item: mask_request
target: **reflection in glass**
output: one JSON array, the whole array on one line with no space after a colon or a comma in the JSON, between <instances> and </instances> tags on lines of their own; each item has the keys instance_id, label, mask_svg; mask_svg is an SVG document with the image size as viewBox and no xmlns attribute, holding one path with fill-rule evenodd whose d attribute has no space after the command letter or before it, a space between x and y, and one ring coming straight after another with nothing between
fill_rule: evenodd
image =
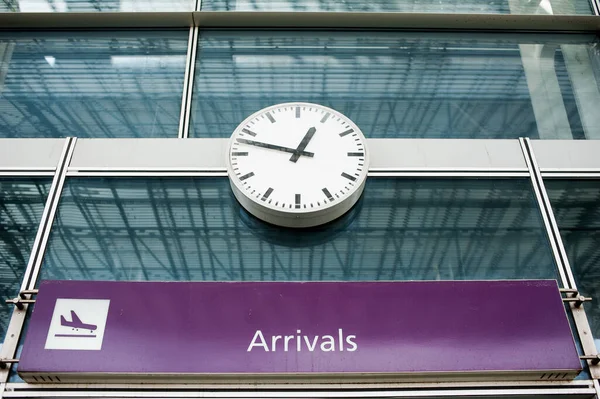
<instances>
[{"instance_id":1,"label":"reflection in glass","mask_svg":"<svg viewBox=\"0 0 600 399\"><path fill-rule=\"evenodd\" d=\"M67 136L88 137L177 137L187 48L188 31L183 30L154 32L138 30L134 32L64 32L0 33L0 133L0 137L63 137Z\"/></svg>"},{"instance_id":2,"label":"reflection in glass","mask_svg":"<svg viewBox=\"0 0 600 399\"><path fill-rule=\"evenodd\" d=\"M202 0L202 11L331 11L370 12L400 12L431 13L474 13L497 14L584 14L589 15L593 14L589 0L547 0L539 1L517 0L375 0L368 1L360 0Z\"/></svg>"},{"instance_id":3,"label":"reflection in glass","mask_svg":"<svg viewBox=\"0 0 600 399\"><path fill-rule=\"evenodd\" d=\"M598 39L593 36L537 35L403 33L395 32L318 32L200 31L191 116L190 135L196 137L228 137L239 123L261 108L283 102L313 102L336 109L349 117L371 138L570 138L600 138L600 114L592 107L600 102L596 73L600 67Z\"/></svg>"},{"instance_id":4,"label":"reflection in glass","mask_svg":"<svg viewBox=\"0 0 600 399\"><path fill-rule=\"evenodd\" d=\"M156 0L5 0L0 3L0 12L139 12L164 12L187 11L193 11L195 6L195 1L189 0L172 0L168 1Z\"/></svg>"},{"instance_id":5,"label":"reflection in glass","mask_svg":"<svg viewBox=\"0 0 600 399\"><path fill-rule=\"evenodd\" d=\"M585 308L596 344L600 351L600 307L598 303L600 296L600 180L551 180L547 179L545 183L567 255L570 264L579 290L582 294L593 298L592 303L586 303Z\"/></svg>"},{"instance_id":6,"label":"reflection in glass","mask_svg":"<svg viewBox=\"0 0 600 399\"><path fill-rule=\"evenodd\" d=\"M300 231L275 227L259 221L247 214L234 199L227 178L146 179L73 178L67 180L51 235L42 270L42 279L197 281L209 280L231 281L415 280L556 278L556 271L545 231L527 179L496 180L370 179L356 208L340 219L322 227Z\"/></svg>"},{"instance_id":7,"label":"reflection in glass","mask_svg":"<svg viewBox=\"0 0 600 399\"><path fill-rule=\"evenodd\" d=\"M14 297L18 294L29 258L31 249L39 226L49 188L51 183L49 179L23 178L1 178L0 183L0 297L1 301ZM4 304L0 308L0 337L3 342L12 311L12 307Z\"/></svg>"}]
</instances>

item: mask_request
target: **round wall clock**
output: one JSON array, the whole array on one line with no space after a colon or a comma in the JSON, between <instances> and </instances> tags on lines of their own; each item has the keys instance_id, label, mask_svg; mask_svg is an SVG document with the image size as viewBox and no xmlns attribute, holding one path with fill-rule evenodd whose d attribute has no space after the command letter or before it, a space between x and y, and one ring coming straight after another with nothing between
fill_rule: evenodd
<instances>
[{"instance_id":1,"label":"round wall clock","mask_svg":"<svg viewBox=\"0 0 600 399\"><path fill-rule=\"evenodd\" d=\"M365 137L360 130L349 118L334 110L320 105L307 103L283 103L263 109L250 116L237 127L231 136L227 156L228 173L233 193L242 206L251 214L267 222L284 227L312 227L332 221L345 213L356 203L363 191L368 171L369 160Z\"/></svg>"}]
</instances>

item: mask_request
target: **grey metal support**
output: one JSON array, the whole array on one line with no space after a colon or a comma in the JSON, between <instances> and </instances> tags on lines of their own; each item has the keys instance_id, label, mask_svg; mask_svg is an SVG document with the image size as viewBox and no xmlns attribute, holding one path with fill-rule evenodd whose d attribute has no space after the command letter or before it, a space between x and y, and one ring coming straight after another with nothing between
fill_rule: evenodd
<instances>
[{"instance_id":1,"label":"grey metal support","mask_svg":"<svg viewBox=\"0 0 600 399\"><path fill-rule=\"evenodd\" d=\"M178 138L183 138L184 126L185 122L186 110L187 110L186 106L188 98L188 92L190 73L190 68L193 61L192 55L192 51L194 42L194 33L196 29L195 27L190 27L188 39L188 46L186 58L186 64L183 87L182 99L181 106L179 127L178 134Z\"/></svg>"},{"instance_id":2,"label":"grey metal support","mask_svg":"<svg viewBox=\"0 0 600 399\"><path fill-rule=\"evenodd\" d=\"M445 386L440 383L436 386L431 385L422 387L418 385L401 387L396 384L375 388L375 384L354 384L354 386L341 386L336 390L305 390L287 391L277 387L257 390L255 386L236 391L223 391L221 386L218 390L205 386L178 386L176 390L169 390L171 387L154 384L150 387L118 386L106 391L106 385L76 384L62 384L58 386L49 384L10 384L10 391L6 391L5 398L33 397L40 398L76 398L80 399L85 397L102 398L201 398L224 399L292 398L301 399L328 398L368 398L372 399L415 398L429 399L445 397L484 398L538 398L545 394L551 397L564 397L586 399L593 397L597 393L591 381L581 385L572 384L564 386L556 384L550 387L530 385L521 386L517 383L510 386L498 385L492 388L473 384L473 388L466 388L459 385ZM101 388L97 391L89 392L84 388ZM299 388L293 386L289 389Z\"/></svg>"},{"instance_id":3,"label":"grey metal support","mask_svg":"<svg viewBox=\"0 0 600 399\"><path fill-rule=\"evenodd\" d=\"M0 28L5 29L16 29L105 28L187 28L194 25L206 28L243 28L247 29L290 28L297 30L314 29L412 29L504 31L557 32L600 32L600 19L590 15L546 15L488 14L371 12L259 12L231 11L196 11L192 12L80 12L58 13L0 13Z\"/></svg>"},{"instance_id":4,"label":"grey metal support","mask_svg":"<svg viewBox=\"0 0 600 399\"><path fill-rule=\"evenodd\" d=\"M189 138L189 128L191 112L191 108L193 89L195 73L196 57L198 43L199 33L199 28L195 26L192 37L191 58L189 66L188 86L187 90L186 111L184 121L183 131L182 138Z\"/></svg>"},{"instance_id":5,"label":"grey metal support","mask_svg":"<svg viewBox=\"0 0 600 399\"><path fill-rule=\"evenodd\" d=\"M596 16L600 15L600 0L590 0L591 6Z\"/></svg>"},{"instance_id":6,"label":"grey metal support","mask_svg":"<svg viewBox=\"0 0 600 399\"><path fill-rule=\"evenodd\" d=\"M22 283L20 289L20 291L26 290L27 285L32 272L34 263L38 256L43 234L47 227L49 222L50 209L58 191L60 169L69 150L69 139L65 139L61 155L54 173L54 177L50 187L43 212L41 218L37 233L32 246L31 254L26 267Z\"/></svg>"},{"instance_id":7,"label":"grey metal support","mask_svg":"<svg viewBox=\"0 0 600 399\"><path fill-rule=\"evenodd\" d=\"M28 285L24 289L29 290L33 290L36 288L36 284L47 245L52 225L56 212L66 177L68 168L69 166L75 149L77 138L68 138L68 148L62 164L57 169L58 183L55 195L49 211L48 222L46 228L43 232L42 239L37 256L33 264L33 270L32 270Z\"/></svg>"},{"instance_id":8,"label":"grey metal support","mask_svg":"<svg viewBox=\"0 0 600 399\"><path fill-rule=\"evenodd\" d=\"M531 165L532 179L540 193L540 204L542 211L549 223L549 237L553 244L553 249L557 249L556 260L561 278L566 278L568 286L563 286L571 291L577 292L577 288L556 221L543 180L530 140L521 138L525 154L528 158L527 162ZM578 304L577 301L571 301L568 305L571 311L580 340L584 355L592 357L598 354L592 335L588 320L584 309L585 305ZM587 360L591 376L594 378L600 378L600 364L594 364L594 360Z\"/></svg>"},{"instance_id":9,"label":"grey metal support","mask_svg":"<svg viewBox=\"0 0 600 399\"><path fill-rule=\"evenodd\" d=\"M538 180L539 173L532 161L530 154L530 149L528 145L528 139L519 139L522 149L529 171L530 177L534 192L543 221L557 266L562 288L572 288L564 270L561 257L549 218L543 197L544 191L542 194L542 189L539 184L540 177Z\"/></svg>"},{"instance_id":10,"label":"grey metal support","mask_svg":"<svg viewBox=\"0 0 600 399\"><path fill-rule=\"evenodd\" d=\"M541 198L543 202L543 208L548 217L550 228L551 239L555 242L558 250L558 256L557 260L559 266L563 269L569 284L565 288L577 289L576 285L564 247L552 208L546 190L541 174L538 163L531 145L531 141L527 138L523 140L527 150L527 155L532 165L532 169L535 176L536 182L540 189Z\"/></svg>"},{"instance_id":11,"label":"grey metal support","mask_svg":"<svg viewBox=\"0 0 600 399\"><path fill-rule=\"evenodd\" d=\"M76 139L74 138L66 138L64 145L49 192L38 230L33 244L31 253L28 264L25 271L20 291L27 290L31 283L35 284L35 278L39 272L39 266L41 263L47 239L58 202L61 194L62 188L66 174L68 164L72 155ZM25 303L21 309L15 307L8 326L5 340L0 352L0 359L11 359L15 357L20 337L27 313L29 304ZM0 369L0 383L5 383L8 379L10 368L5 369Z\"/></svg>"}]
</instances>

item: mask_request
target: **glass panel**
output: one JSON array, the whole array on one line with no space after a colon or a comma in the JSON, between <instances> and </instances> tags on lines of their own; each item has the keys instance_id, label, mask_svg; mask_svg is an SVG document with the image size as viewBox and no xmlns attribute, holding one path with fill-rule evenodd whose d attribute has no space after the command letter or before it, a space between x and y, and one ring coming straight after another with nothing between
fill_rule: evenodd
<instances>
[{"instance_id":1,"label":"glass panel","mask_svg":"<svg viewBox=\"0 0 600 399\"><path fill-rule=\"evenodd\" d=\"M598 72L600 56L597 37L591 36L460 34L360 32L241 32L203 31L200 37L193 96L190 133L194 137L228 137L245 118L264 107L285 102L311 102L331 107L348 116L371 138L519 138L600 138L600 118L594 106L600 102L599 81L593 74Z\"/></svg>"},{"instance_id":2,"label":"glass panel","mask_svg":"<svg viewBox=\"0 0 600 399\"><path fill-rule=\"evenodd\" d=\"M195 6L195 0L171 0L169 1L155 0L62 0L58 1L54 0L5 0L0 3L0 12L108 12L164 12L187 11L193 11Z\"/></svg>"},{"instance_id":3,"label":"glass panel","mask_svg":"<svg viewBox=\"0 0 600 399\"><path fill-rule=\"evenodd\" d=\"M0 183L0 300L11 298L18 294L29 258L31 250L39 225L48 193L51 183L50 179L22 178L1 178ZM3 342L12 311L12 306L2 304L0 308L0 343Z\"/></svg>"},{"instance_id":4,"label":"glass panel","mask_svg":"<svg viewBox=\"0 0 600 399\"><path fill-rule=\"evenodd\" d=\"M154 32L137 30L133 32L76 32L0 33L0 133L0 137L177 137L187 49L188 30Z\"/></svg>"},{"instance_id":5,"label":"glass panel","mask_svg":"<svg viewBox=\"0 0 600 399\"><path fill-rule=\"evenodd\" d=\"M202 0L202 11L340 11L363 12L395 12L436 13L467 13L512 14L593 14L589 0L562 0L540 1L518 0L416 0L373 0L369 1L359 0Z\"/></svg>"},{"instance_id":6,"label":"glass panel","mask_svg":"<svg viewBox=\"0 0 600 399\"><path fill-rule=\"evenodd\" d=\"M550 180L546 179L545 184L567 254L578 288L583 295L592 297L593 301L584 305L590 323L597 347L600 351L600 307L599 303L600 293L600 180Z\"/></svg>"},{"instance_id":7,"label":"glass panel","mask_svg":"<svg viewBox=\"0 0 600 399\"><path fill-rule=\"evenodd\" d=\"M241 209L233 196L227 178L148 179L72 178L66 182L43 265L42 279L115 280L172 280L271 281L499 279L557 278L547 237L528 179L467 180L373 178L368 181L362 199L349 213L328 225L305 230L283 229L261 222Z\"/></svg>"}]
</instances>

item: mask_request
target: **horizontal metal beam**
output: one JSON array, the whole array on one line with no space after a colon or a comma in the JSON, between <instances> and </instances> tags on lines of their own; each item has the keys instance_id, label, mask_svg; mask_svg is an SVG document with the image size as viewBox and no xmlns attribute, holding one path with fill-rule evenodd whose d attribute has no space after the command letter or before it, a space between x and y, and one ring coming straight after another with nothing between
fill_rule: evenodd
<instances>
[{"instance_id":1,"label":"horizontal metal beam","mask_svg":"<svg viewBox=\"0 0 600 399\"><path fill-rule=\"evenodd\" d=\"M86 28L90 29L99 28L181 28L193 26L193 16L191 12L77 12L58 13L37 12L21 12L17 13L0 13L0 29L55 29Z\"/></svg>"},{"instance_id":2,"label":"horizontal metal beam","mask_svg":"<svg viewBox=\"0 0 600 399\"><path fill-rule=\"evenodd\" d=\"M483 14L425 13L370 12L194 12L194 21L200 28L230 28L234 27L255 28L333 28L356 29L435 29L524 31L545 31L596 32L600 31L600 18L593 16L531 15Z\"/></svg>"},{"instance_id":3,"label":"horizontal metal beam","mask_svg":"<svg viewBox=\"0 0 600 399\"><path fill-rule=\"evenodd\" d=\"M541 172L594 173L600 173L600 157L597 156L600 152L600 140L531 140L531 144L535 155L538 161Z\"/></svg>"},{"instance_id":4,"label":"horizontal metal beam","mask_svg":"<svg viewBox=\"0 0 600 399\"><path fill-rule=\"evenodd\" d=\"M229 139L82 139L78 140L72 161L68 170L68 176L115 175L123 176L132 175L221 175L226 172L226 158ZM367 139L371 162L369 172L381 174L403 172L415 173L426 172L449 174L458 173L490 173L511 175L518 174L527 174L527 168L517 140L453 140L451 151L448 147L448 141L439 139Z\"/></svg>"},{"instance_id":5,"label":"horizontal metal beam","mask_svg":"<svg viewBox=\"0 0 600 399\"><path fill-rule=\"evenodd\" d=\"M312 388L320 391L379 390L392 390L451 389L455 390L486 389L510 389L514 390L529 389L559 389L569 391L573 389L594 389L594 382L589 380L554 381L548 380L538 380L536 381L492 381L448 382L425 382L371 383L367 384L355 383L343 383L325 386L317 385ZM110 385L110 390L131 391L147 391L168 390L189 391L208 390L226 390L232 387L227 384L210 384L212 385L190 383L180 384L134 384L116 383ZM22 382L6 384L10 391L57 390L68 390L85 389L106 390L106 384L69 384L39 383L33 384ZM309 385L305 384L285 383L286 390L304 390L311 389ZM264 384L260 386L266 391L281 390L281 384ZM256 389L255 383L245 385L238 385L239 391Z\"/></svg>"},{"instance_id":6,"label":"horizontal metal beam","mask_svg":"<svg viewBox=\"0 0 600 399\"><path fill-rule=\"evenodd\" d=\"M334 12L267 12L199 11L197 12L79 12L57 13L0 13L0 29L27 29L90 28L181 28L195 25L204 28L239 28L334 29L402 29L471 30L579 32L600 32L600 18L593 16L563 15L533 15L426 13Z\"/></svg>"},{"instance_id":7,"label":"horizontal metal beam","mask_svg":"<svg viewBox=\"0 0 600 399\"><path fill-rule=\"evenodd\" d=\"M584 171L576 172L578 171L565 173L566 172L558 172L549 170L551 171L546 172L542 172L542 177L546 179L600 179L600 172L588 172Z\"/></svg>"},{"instance_id":8,"label":"horizontal metal beam","mask_svg":"<svg viewBox=\"0 0 600 399\"><path fill-rule=\"evenodd\" d=\"M0 174L9 175L45 175L49 174L52 175L60 158L61 152L64 146L65 139L20 139L6 138L0 140Z\"/></svg>"},{"instance_id":9,"label":"horizontal metal beam","mask_svg":"<svg viewBox=\"0 0 600 399\"><path fill-rule=\"evenodd\" d=\"M4 391L4 397L50 397L73 398L92 398L108 397L131 398L221 398L251 399L260 398L300 398L304 399L315 398L398 398L402 397L411 398L470 397L488 397L492 398L503 397L538 397L542 395L550 395L564 397L592 398L596 389L590 388L568 390L554 389L469 390L465 391L445 390L423 391L377 391L373 392L363 391L324 391L320 392L268 391L236 392L214 392L145 391L45 391Z\"/></svg>"}]
</instances>

